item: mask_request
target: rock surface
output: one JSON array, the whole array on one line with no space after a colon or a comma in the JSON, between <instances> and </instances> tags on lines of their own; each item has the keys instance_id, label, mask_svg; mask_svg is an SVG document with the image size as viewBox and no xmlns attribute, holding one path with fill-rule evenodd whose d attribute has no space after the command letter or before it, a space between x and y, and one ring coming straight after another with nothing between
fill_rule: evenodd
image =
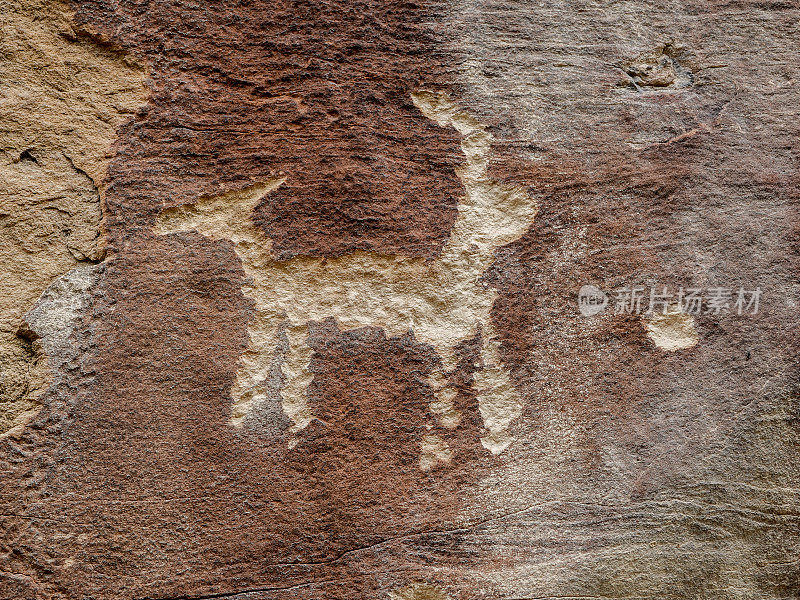
<instances>
[{"instance_id":1,"label":"rock surface","mask_svg":"<svg viewBox=\"0 0 800 600\"><path fill-rule=\"evenodd\" d=\"M0 3L0 263L4 285L0 308L0 599L336 599L447 600L611 598L800 599L800 402L798 339L800 7L793 2L657 2L380 1L8 0Z\"/></svg>"},{"instance_id":2,"label":"rock surface","mask_svg":"<svg viewBox=\"0 0 800 600\"><path fill-rule=\"evenodd\" d=\"M3 279L3 292L0 298L0 435L17 430L37 412L41 395L47 389L47 375L30 340L17 334L26 328L22 318L46 287L58 276L81 263L98 262L104 254L100 194L117 129L145 101L144 70L111 49L97 44L74 24L70 7L59 2L44 0L13 0L2 2L0 50L0 239L0 267Z\"/></svg>"}]
</instances>

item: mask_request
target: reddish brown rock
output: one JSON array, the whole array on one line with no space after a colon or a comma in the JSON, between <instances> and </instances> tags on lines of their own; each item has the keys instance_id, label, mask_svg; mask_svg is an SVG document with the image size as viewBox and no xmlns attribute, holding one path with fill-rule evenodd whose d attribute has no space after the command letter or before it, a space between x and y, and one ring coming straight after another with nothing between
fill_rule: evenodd
<instances>
[{"instance_id":1,"label":"reddish brown rock","mask_svg":"<svg viewBox=\"0 0 800 600\"><path fill-rule=\"evenodd\" d=\"M59 277L34 306L17 302L50 365L52 382L38 416L2 444L0 597L48 599L377 598L408 600L531 598L799 598L797 319L798 302L797 43L794 29L800 10L791 3L724 3L535 5L521 2L149 2L74 2L74 38L123 64L137 59L148 71L146 103L119 129L101 195L109 256ZM617 309L612 291L637 287L762 289L759 313L709 310L674 322ZM587 283L611 294L609 307L592 317L578 311L578 290ZM58 130L44 141L51 147L77 143ZM252 214L229 208L248 199L258 204ZM275 302L275 289L297 294Z\"/></svg>"}]
</instances>

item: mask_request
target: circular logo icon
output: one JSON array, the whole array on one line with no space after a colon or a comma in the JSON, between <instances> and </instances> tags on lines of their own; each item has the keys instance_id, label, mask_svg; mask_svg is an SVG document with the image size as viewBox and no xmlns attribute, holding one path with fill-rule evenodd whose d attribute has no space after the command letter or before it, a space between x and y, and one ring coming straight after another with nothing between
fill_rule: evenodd
<instances>
[{"instance_id":1,"label":"circular logo icon","mask_svg":"<svg viewBox=\"0 0 800 600\"><path fill-rule=\"evenodd\" d=\"M580 313L584 316L592 316L598 314L604 310L608 304L608 297L602 290L592 285L585 285L580 288L578 295L578 306Z\"/></svg>"}]
</instances>

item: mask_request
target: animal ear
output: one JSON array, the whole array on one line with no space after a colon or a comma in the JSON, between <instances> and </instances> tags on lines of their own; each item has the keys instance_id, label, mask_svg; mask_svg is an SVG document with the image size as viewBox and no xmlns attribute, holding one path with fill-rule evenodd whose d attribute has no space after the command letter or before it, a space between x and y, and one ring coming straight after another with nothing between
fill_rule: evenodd
<instances>
[{"instance_id":1,"label":"animal ear","mask_svg":"<svg viewBox=\"0 0 800 600\"><path fill-rule=\"evenodd\" d=\"M286 177L272 179L254 184L232 194L235 200L250 207L252 211L269 193L275 190L279 187L286 181Z\"/></svg>"}]
</instances>

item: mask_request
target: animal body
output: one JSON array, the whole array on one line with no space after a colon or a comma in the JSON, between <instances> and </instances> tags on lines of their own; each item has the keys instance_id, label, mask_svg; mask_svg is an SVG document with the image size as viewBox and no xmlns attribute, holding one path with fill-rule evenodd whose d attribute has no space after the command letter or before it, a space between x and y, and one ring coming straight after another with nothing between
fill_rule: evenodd
<instances>
[{"instance_id":1,"label":"animal body","mask_svg":"<svg viewBox=\"0 0 800 600\"><path fill-rule=\"evenodd\" d=\"M493 453L502 452L513 440L506 429L522 412L521 399L500 359L491 324L491 309L497 293L479 280L492 263L495 250L519 238L528 229L536 213L536 205L523 189L493 181L487 174L491 138L486 128L440 93L418 92L411 97L423 114L443 127L454 127L461 135L466 162L456 170L465 190L451 234L438 257L430 260L360 251L333 258L300 257L278 261L270 252L270 239L252 223L251 213L264 197L283 183L284 179L276 179L218 196L200 198L196 202L163 211L157 221L157 231L164 234L193 230L213 240L231 240L249 281L242 291L255 302L255 315L248 327L249 345L241 357L232 393L232 425L241 427L268 397L270 384L269 371L276 357L281 364L280 394L284 411L291 421L289 446L296 444L296 436L314 417L305 395L312 378L309 367L312 351L307 342L309 323L333 317L343 331L367 326L380 327L393 336L412 332L417 341L432 346L442 361L429 378L437 399L429 407L444 427L457 428L461 416L452 403L456 391L448 387L447 373L455 368L455 349L461 342L480 333L482 341L481 365L474 377L474 385L485 430L480 442ZM440 450L420 460L427 467L450 456L439 436L430 436L423 446Z\"/></svg>"}]
</instances>

